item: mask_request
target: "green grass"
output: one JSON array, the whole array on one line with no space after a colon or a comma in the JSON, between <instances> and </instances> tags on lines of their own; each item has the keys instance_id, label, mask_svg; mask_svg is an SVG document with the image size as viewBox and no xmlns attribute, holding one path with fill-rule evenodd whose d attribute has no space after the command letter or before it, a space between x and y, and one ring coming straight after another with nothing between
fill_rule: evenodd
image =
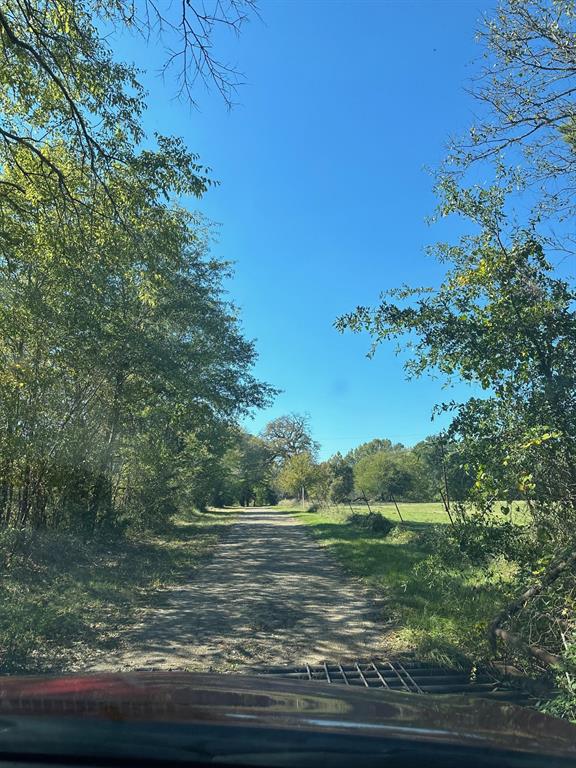
<instances>
[{"instance_id":1,"label":"green grass","mask_svg":"<svg viewBox=\"0 0 576 768\"><path fill-rule=\"evenodd\" d=\"M448 523L449 519L445 510L441 503L398 503L398 507L404 522L419 524L429 523L440 524ZM371 511L378 512L396 523L400 523L400 519L397 511L395 505L391 504L370 503ZM334 507L332 512L340 518L345 519L350 513L350 508L342 506L337 511ZM355 512L363 512L367 511L366 505L354 505L353 503L352 508Z\"/></svg>"},{"instance_id":2,"label":"green grass","mask_svg":"<svg viewBox=\"0 0 576 768\"><path fill-rule=\"evenodd\" d=\"M218 512L177 518L163 533L134 535L114 539L86 542L70 535L51 531L4 531L0 538L0 560L3 565L3 577L0 587L0 673L80 670L91 660L116 647L119 635L130 623L137 609L163 599L162 589L186 581L211 553L223 528L233 518L233 513Z\"/></svg>"},{"instance_id":3,"label":"green grass","mask_svg":"<svg viewBox=\"0 0 576 768\"><path fill-rule=\"evenodd\" d=\"M448 523L448 517L440 504L400 504L400 510L405 522L386 536L361 529L346 522L351 510L343 507L310 512L295 510L300 520L308 526L321 545L327 547L350 574L360 578L387 598L388 613L396 627L387 639L391 652L415 651L424 656L439 661L480 660L488 651L486 640L486 625L501 604L505 603L514 589L515 567L501 557L485 568L460 563L448 568L434 552L433 541L435 529ZM394 505L375 505L373 509L400 523Z\"/></svg>"}]
</instances>

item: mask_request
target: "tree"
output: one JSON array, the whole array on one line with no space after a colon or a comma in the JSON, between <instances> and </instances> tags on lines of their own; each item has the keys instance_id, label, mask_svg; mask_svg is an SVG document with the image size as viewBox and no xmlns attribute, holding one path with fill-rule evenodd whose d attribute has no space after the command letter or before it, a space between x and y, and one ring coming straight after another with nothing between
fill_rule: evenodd
<instances>
[{"instance_id":1,"label":"tree","mask_svg":"<svg viewBox=\"0 0 576 768\"><path fill-rule=\"evenodd\" d=\"M340 320L340 327L365 328L374 334L375 342L411 335L413 355L406 368L416 374L432 369L479 384L488 394L487 401L474 398L455 411L461 415L453 424L452 434L461 436L470 424L469 436L480 435L492 465L507 466L507 472L487 473L481 461L472 469L480 488L491 478L491 493L506 493L512 481L516 488L526 487L526 477L534 479L534 452L540 452L542 463L536 488L541 487L550 500L565 499L564 513L575 504L576 474L573 461L576 418L576 379L574 375L576 359L576 318L573 307L574 292L566 281L555 277L534 230L514 230L506 243L501 190L459 192L452 190L451 206L483 227L477 236L466 236L458 246L439 246L441 256L451 259L453 265L439 291L403 290L388 294L404 303L385 300L374 312L363 308ZM553 461L559 471L553 472Z\"/></svg>"},{"instance_id":2,"label":"tree","mask_svg":"<svg viewBox=\"0 0 576 768\"><path fill-rule=\"evenodd\" d=\"M288 496L296 497L300 497L304 500L319 478L319 471L318 466L310 452L306 451L292 455L288 458L283 465L277 477L277 484L281 491Z\"/></svg>"},{"instance_id":3,"label":"tree","mask_svg":"<svg viewBox=\"0 0 576 768\"><path fill-rule=\"evenodd\" d=\"M223 296L222 283L230 267L210 257L211 227L202 217L181 207L185 196L201 197L211 181L198 159L179 139L157 136L154 149L142 149L144 97L134 68L115 61L108 44L110 25L170 35L168 67L180 63L182 93L190 97L193 78L211 79L228 102L237 74L214 59L213 36L219 26L237 30L253 7L251 0L217 0L199 5L187 1L177 12L150 2L135 4L117 0L7 0L0 9L0 228L0 520L5 524L78 528L89 534L104 526L162 524L178 506L205 507L217 494L223 457L238 417L269 401L272 391L252 376L255 347L240 334L236 308Z\"/></svg>"},{"instance_id":4,"label":"tree","mask_svg":"<svg viewBox=\"0 0 576 768\"><path fill-rule=\"evenodd\" d=\"M576 171L576 158L573 141L576 112L575 100L576 90L576 7L573 0L503 0L493 16L485 17L478 31L478 38L483 47L485 65L471 88L471 94L480 104L476 121L471 127L468 136L454 142L443 170L458 176L476 164L506 159L509 165L519 166L526 182L539 190L541 207L548 217L568 217L574 213L573 189Z\"/></svg>"},{"instance_id":5,"label":"tree","mask_svg":"<svg viewBox=\"0 0 576 768\"><path fill-rule=\"evenodd\" d=\"M53 189L78 202L70 186L65 165L52 155L51 149L56 142L66 141L71 151L80 157L94 180L100 180L108 162L124 158L131 145L143 138L139 120L143 109L143 91L136 79L135 69L115 62L94 23L95 3L24 0L7 0L0 10L0 42L2 96L0 126L0 157L3 168L19 167L21 157L27 158L24 167L31 181L35 174L42 174L44 183L52 182ZM23 192L15 182L4 179L0 189L11 204L18 204Z\"/></svg>"},{"instance_id":6,"label":"tree","mask_svg":"<svg viewBox=\"0 0 576 768\"><path fill-rule=\"evenodd\" d=\"M275 495L272 488L273 476L273 464L269 446L260 438L238 429L233 432L233 444L224 457L222 469L222 498L225 503L238 503L244 506L253 503L270 503L274 501Z\"/></svg>"},{"instance_id":7,"label":"tree","mask_svg":"<svg viewBox=\"0 0 576 768\"><path fill-rule=\"evenodd\" d=\"M354 484L354 476L352 467L347 460L342 457L340 453L336 453L327 463L330 477L329 496L330 500L337 504L349 500L353 492Z\"/></svg>"},{"instance_id":8,"label":"tree","mask_svg":"<svg viewBox=\"0 0 576 768\"><path fill-rule=\"evenodd\" d=\"M412 451L419 461L423 469L421 480L421 500L426 499L430 500L441 499L449 507L451 501L463 501L467 496L474 481L466 467L467 459L463 452L462 446L444 434L429 436L413 447Z\"/></svg>"},{"instance_id":9,"label":"tree","mask_svg":"<svg viewBox=\"0 0 576 768\"><path fill-rule=\"evenodd\" d=\"M106 175L115 163L124 162L133 155L133 147L143 139L141 119L145 105L144 94L134 67L115 61L108 43L107 29L112 25L134 31L144 41L152 35L161 42L167 34L165 72L177 66L177 87L180 95L193 100L192 89L197 78L215 87L229 106L239 82L239 73L218 59L213 44L219 27L237 32L255 8L253 0L217 0L205 3L186 2L179 6L163 8L150 0L140 3L115 0L105 3L100 0L4 0L0 12L0 84L2 95L0 102L0 164L4 169L19 167L23 156L27 157L24 166L31 182L41 176L66 203L81 207L87 203L69 181L66 164L52 154L52 147L62 141L78 159L87 184L106 185ZM0 203L14 207L25 203L24 191L13 181L4 179L0 187ZM116 206L115 214L121 216L121 206Z\"/></svg>"},{"instance_id":10,"label":"tree","mask_svg":"<svg viewBox=\"0 0 576 768\"><path fill-rule=\"evenodd\" d=\"M390 501L409 497L415 484L417 475L414 457L408 452L402 453L394 453L386 451L381 451L364 457L354 466L354 479L357 490L363 495L371 499Z\"/></svg>"},{"instance_id":11,"label":"tree","mask_svg":"<svg viewBox=\"0 0 576 768\"><path fill-rule=\"evenodd\" d=\"M400 339L411 352L406 368L408 375L436 374L472 383L484 391L462 403L446 403L438 408L454 416L445 438L454 446L465 475L458 525L447 530L458 558L466 549L466 537L485 550L486 561L497 552L516 560L519 577L527 581L515 599L497 613L488 630L494 648L498 636L548 664L564 652L563 673L571 668L574 651L571 617L574 588L576 498L576 295L572 278L563 277L552 263L559 250L573 250L575 147L576 9L573 0L505 0L481 32L488 64L473 93L485 105L467 140L457 141L437 178L438 218L455 214L464 221L466 233L455 243L440 243L431 250L448 269L439 288L402 288L387 292L377 308L360 307L336 321L338 329L366 330L373 336L372 355L380 343ZM510 502L520 497L528 502L531 526L522 530L496 520L493 514L498 501ZM467 170L492 175L493 185L470 185ZM516 621L530 642L524 644L516 634L502 627ZM567 672L572 706L574 701L573 682ZM535 647L534 637L540 637L544 648ZM504 503L501 512L509 513L512 505ZM557 229L558 219L568 222Z\"/></svg>"},{"instance_id":12,"label":"tree","mask_svg":"<svg viewBox=\"0 0 576 768\"><path fill-rule=\"evenodd\" d=\"M379 439L377 438L358 446L347 453L344 460L353 466L363 458L381 451L400 451L404 449L404 447L401 443L394 444L388 439Z\"/></svg>"},{"instance_id":13,"label":"tree","mask_svg":"<svg viewBox=\"0 0 576 768\"><path fill-rule=\"evenodd\" d=\"M313 439L311 435L309 419L307 415L293 413L275 419L267 424L261 434L261 438L266 442L275 460L282 463L297 454L308 453L315 456L319 446Z\"/></svg>"},{"instance_id":14,"label":"tree","mask_svg":"<svg viewBox=\"0 0 576 768\"><path fill-rule=\"evenodd\" d=\"M476 234L463 236L457 245L440 244L436 252L450 266L439 289L403 289L389 292L375 310L361 307L338 321L339 328L367 329L374 338L373 352L384 340L406 339L413 355L406 364L408 373L418 375L431 371L472 382L484 389L485 397L473 397L461 404L448 403L443 408L455 414L447 436L456 442L472 480L465 497L488 532L492 528L495 503L524 497L530 507L535 546L517 550L520 567L531 582L539 573L538 583L522 588L522 595L540 595L546 588L550 601L527 608L522 597L514 601L490 623L490 638L514 636L500 626L508 619L519 618L518 604L525 606L521 616L529 633L532 620L537 621L548 648L562 649L562 626L558 631L557 616L565 614L573 584L564 592L554 594L552 583L566 577L575 557L574 530L576 519L576 293L568 281L555 275L534 225L519 228L505 213L506 187L461 189L447 182L442 203L446 212L457 212L475 225ZM463 513L461 526L467 524Z\"/></svg>"},{"instance_id":15,"label":"tree","mask_svg":"<svg viewBox=\"0 0 576 768\"><path fill-rule=\"evenodd\" d=\"M162 203L169 184L196 184L187 154L169 145L165 154L145 152L107 177L108 186L124 198L124 217L131 225L127 228L110 216L77 215L47 197L41 206L3 215L4 239L0 256L1 344L0 515L5 522L40 525L78 525L89 531L143 510L159 497L177 496L176 484L189 481L177 458L192 452L218 458L220 453L218 424L231 422L254 405L268 401L267 390L249 373L255 350L239 333L235 311L222 297L221 281L229 268L208 256L209 230L200 217ZM96 187L97 207L113 206L104 189ZM68 178L83 181L68 157ZM195 472L198 487L207 474ZM167 515L174 504L163 504Z\"/></svg>"}]
</instances>

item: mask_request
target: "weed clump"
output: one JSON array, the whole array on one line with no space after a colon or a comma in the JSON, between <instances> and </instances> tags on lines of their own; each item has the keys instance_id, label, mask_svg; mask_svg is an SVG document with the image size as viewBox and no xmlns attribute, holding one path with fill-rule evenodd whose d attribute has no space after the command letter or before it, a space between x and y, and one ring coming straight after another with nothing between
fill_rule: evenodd
<instances>
[{"instance_id":1,"label":"weed clump","mask_svg":"<svg viewBox=\"0 0 576 768\"><path fill-rule=\"evenodd\" d=\"M359 513L352 513L347 519L347 523L359 528L382 535L388 535L395 525L390 520L379 513L373 512L367 514Z\"/></svg>"}]
</instances>

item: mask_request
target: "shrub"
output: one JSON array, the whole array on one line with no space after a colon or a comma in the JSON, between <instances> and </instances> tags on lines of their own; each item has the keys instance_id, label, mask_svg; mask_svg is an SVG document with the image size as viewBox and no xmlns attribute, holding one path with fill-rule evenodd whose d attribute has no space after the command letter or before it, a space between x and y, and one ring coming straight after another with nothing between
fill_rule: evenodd
<instances>
[{"instance_id":1,"label":"shrub","mask_svg":"<svg viewBox=\"0 0 576 768\"><path fill-rule=\"evenodd\" d=\"M357 513L353 513L347 518L347 522L352 525L356 526L371 532L378 533L382 535L387 535L394 528L394 524L390 520L379 513L372 512L367 514Z\"/></svg>"},{"instance_id":2,"label":"shrub","mask_svg":"<svg viewBox=\"0 0 576 768\"><path fill-rule=\"evenodd\" d=\"M576 723L576 643L568 641L565 646L564 651L562 655L565 668L556 672L557 695L547 701L541 702L539 708L542 711L553 716L565 718L570 720Z\"/></svg>"},{"instance_id":3,"label":"shrub","mask_svg":"<svg viewBox=\"0 0 576 768\"><path fill-rule=\"evenodd\" d=\"M529 556L532 546L530 530L507 521L496 521L472 516L458 519L451 525L433 526L423 542L425 549L442 557L446 563L455 564L461 563L463 557L470 563L480 565L487 564L501 555L510 560L526 560Z\"/></svg>"},{"instance_id":4,"label":"shrub","mask_svg":"<svg viewBox=\"0 0 576 768\"><path fill-rule=\"evenodd\" d=\"M283 498L278 501L277 507L282 508L294 508L300 506L300 500L296 498Z\"/></svg>"},{"instance_id":5,"label":"shrub","mask_svg":"<svg viewBox=\"0 0 576 768\"><path fill-rule=\"evenodd\" d=\"M399 545L406 545L419 544L421 541L423 536L422 532L411 529L399 524L395 524L388 535L388 539L393 543Z\"/></svg>"}]
</instances>

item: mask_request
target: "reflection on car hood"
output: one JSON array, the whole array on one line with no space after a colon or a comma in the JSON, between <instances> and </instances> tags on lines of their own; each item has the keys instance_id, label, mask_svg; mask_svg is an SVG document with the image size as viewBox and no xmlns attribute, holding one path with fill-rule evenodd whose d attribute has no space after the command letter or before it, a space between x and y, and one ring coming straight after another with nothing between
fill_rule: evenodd
<instances>
[{"instance_id":1,"label":"reflection on car hood","mask_svg":"<svg viewBox=\"0 0 576 768\"><path fill-rule=\"evenodd\" d=\"M137 672L133 673L54 677L16 677L0 679L0 752L15 751L30 734L24 726L29 723L42 723L42 736L47 738L49 725L56 718L64 729L67 723L82 721L86 745L95 726L112 723L125 726L149 723L187 725L188 739L194 731L190 725L223 729L255 729L279 732L318 733L335 736L344 734L380 739L471 747L477 750L499 750L576 758L576 728L570 724L515 705L459 696L418 695L279 680L239 675L202 674L179 672ZM11 726L16 722L23 731Z\"/></svg>"}]
</instances>

